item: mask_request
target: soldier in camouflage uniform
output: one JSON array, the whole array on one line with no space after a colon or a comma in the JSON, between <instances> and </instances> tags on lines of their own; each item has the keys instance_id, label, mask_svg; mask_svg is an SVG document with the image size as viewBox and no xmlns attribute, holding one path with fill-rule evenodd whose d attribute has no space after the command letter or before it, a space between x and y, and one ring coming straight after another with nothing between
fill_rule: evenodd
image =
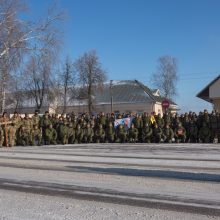
<instances>
[{"instance_id":1,"label":"soldier in camouflage uniform","mask_svg":"<svg viewBox=\"0 0 220 220\"><path fill-rule=\"evenodd\" d=\"M198 140L198 129L196 123L192 120L190 120L189 129L188 138L188 142L191 143L196 143Z\"/></svg>"},{"instance_id":2,"label":"soldier in camouflage uniform","mask_svg":"<svg viewBox=\"0 0 220 220\"><path fill-rule=\"evenodd\" d=\"M11 122L9 119L8 114L7 116L7 112L4 112L1 118L0 117L0 122L2 126L4 136L3 140L4 138L4 142L3 145L7 147L9 147L9 130Z\"/></svg>"},{"instance_id":3,"label":"soldier in camouflage uniform","mask_svg":"<svg viewBox=\"0 0 220 220\"><path fill-rule=\"evenodd\" d=\"M32 117L32 124L34 128L35 126L35 124L38 128L40 124L40 120L39 111L37 110L35 110L35 113Z\"/></svg>"},{"instance_id":4,"label":"soldier in camouflage uniform","mask_svg":"<svg viewBox=\"0 0 220 220\"><path fill-rule=\"evenodd\" d=\"M75 144L80 143L82 143L83 135L83 130L81 128L80 124L78 124L75 130L75 143L74 141Z\"/></svg>"},{"instance_id":5,"label":"soldier in camouflage uniform","mask_svg":"<svg viewBox=\"0 0 220 220\"><path fill-rule=\"evenodd\" d=\"M19 128L21 124L21 120L17 112L16 111L11 119L11 124L9 125L8 136L9 146L15 146L16 142L17 134Z\"/></svg>"},{"instance_id":6,"label":"soldier in camouflage uniform","mask_svg":"<svg viewBox=\"0 0 220 220\"><path fill-rule=\"evenodd\" d=\"M26 128L25 129L24 125L21 125L18 131L17 137L17 141L18 145L25 146L31 145L30 144L30 135Z\"/></svg>"},{"instance_id":7,"label":"soldier in camouflage uniform","mask_svg":"<svg viewBox=\"0 0 220 220\"><path fill-rule=\"evenodd\" d=\"M42 143L42 131L38 126L36 123L31 131L31 145L34 146L40 146Z\"/></svg>"},{"instance_id":8,"label":"soldier in camouflage uniform","mask_svg":"<svg viewBox=\"0 0 220 220\"><path fill-rule=\"evenodd\" d=\"M203 124L202 128L200 128L199 133L199 138L200 142L205 143L210 143L211 133L211 131L207 124L208 123L204 121Z\"/></svg>"},{"instance_id":9,"label":"soldier in camouflage uniform","mask_svg":"<svg viewBox=\"0 0 220 220\"><path fill-rule=\"evenodd\" d=\"M116 134L116 142L119 143L125 143L127 138L127 133L123 125L121 124L117 127Z\"/></svg>"},{"instance_id":10,"label":"soldier in camouflage uniform","mask_svg":"<svg viewBox=\"0 0 220 220\"><path fill-rule=\"evenodd\" d=\"M135 118L134 119L134 123L133 121L135 128L139 129L138 130L138 134L139 134L138 138L140 142L142 139L142 134L143 122L141 116L137 114Z\"/></svg>"},{"instance_id":11,"label":"soldier in camouflage uniform","mask_svg":"<svg viewBox=\"0 0 220 220\"><path fill-rule=\"evenodd\" d=\"M152 134L152 128L148 125L150 124L145 124L142 130L142 142L145 143L150 143L151 142Z\"/></svg>"},{"instance_id":12,"label":"soldier in camouflage uniform","mask_svg":"<svg viewBox=\"0 0 220 220\"><path fill-rule=\"evenodd\" d=\"M115 140L115 130L111 121L108 123L108 125L106 131L106 142L111 143L113 143Z\"/></svg>"},{"instance_id":13,"label":"soldier in camouflage uniform","mask_svg":"<svg viewBox=\"0 0 220 220\"><path fill-rule=\"evenodd\" d=\"M94 139L95 137L95 142L98 143L104 143L105 141L105 131L102 126L101 123L98 127L98 129L96 129Z\"/></svg>"},{"instance_id":14,"label":"soldier in camouflage uniform","mask_svg":"<svg viewBox=\"0 0 220 220\"><path fill-rule=\"evenodd\" d=\"M0 126L0 147L3 147L4 139L4 132L1 125Z\"/></svg>"},{"instance_id":15,"label":"soldier in camouflage uniform","mask_svg":"<svg viewBox=\"0 0 220 220\"><path fill-rule=\"evenodd\" d=\"M156 123L158 126L158 128L159 126L162 130L164 126L164 119L162 118L160 113L154 118L156 119Z\"/></svg>"},{"instance_id":16,"label":"soldier in camouflage uniform","mask_svg":"<svg viewBox=\"0 0 220 220\"><path fill-rule=\"evenodd\" d=\"M155 143L161 143L162 136L162 132L163 133L161 128L156 124L155 124L153 129L152 142Z\"/></svg>"},{"instance_id":17,"label":"soldier in camouflage uniform","mask_svg":"<svg viewBox=\"0 0 220 220\"><path fill-rule=\"evenodd\" d=\"M49 113L47 110L44 115L40 120L40 126L42 130L42 140L43 144L46 144L45 137L45 132L46 130L49 126L50 125L52 124L51 119L49 117Z\"/></svg>"},{"instance_id":18,"label":"soldier in camouflage uniform","mask_svg":"<svg viewBox=\"0 0 220 220\"><path fill-rule=\"evenodd\" d=\"M86 128L83 129L83 142L86 143L92 143L93 141L94 132L89 123L87 123Z\"/></svg>"},{"instance_id":19,"label":"soldier in camouflage uniform","mask_svg":"<svg viewBox=\"0 0 220 220\"><path fill-rule=\"evenodd\" d=\"M163 133L162 138L165 144L166 143L172 143L172 142L174 138L174 133L172 129L173 128L170 128L169 124L166 124L164 130L163 128Z\"/></svg>"},{"instance_id":20,"label":"soldier in camouflage uniform","mask_svg":"<svg viewBox=\"0 0 220 220\"><path fill-rule=\"evenodd\" d=\"M180 143L185 143L186 139L186 131L184 127L183 127L181 123L179 123L177 127L176 127L174 131L174 135L176 142L177 143L182 142Z\"/></svg>"},{"instance_id":21,"label":"soldier in camouflage uniform","mask_svg":"<svg viewBox=\"0 0 220 220\"><path fill-rule=\"evenodd\" d=\"M48 145L53 144L57 144L57 133L55 129L54 129L52 124L49 124L45 131L45 144Z\"/></svg>"},{"instance_id":22,"label":"soldier in camouflage uniform","mask_svg":"<svg viewBox=\"0 0 220 220\"><path fill-rule=\"evenodd\" d=\"M131 124L131 126L128 131L128 140L130 143L134 143L138 142L138 130L139 129L135 128L134 124Z\"/></svg>"},{"instance_id":23,"label":"soldier in camouflage uniform","mask_svg":"<svg viewBox=\"0 0 220 220\"><path fill-rule=\"evenodd\" d=\"M61 144L67 144L68 142L68 130L70 129L68 129L66 120L61 118L60 123L59 121L58 133L57 131L58 135L58 139Z\"/></svg>"},{"instance_id":24,"label":"soldier in camouflage uniform","mask_svg":"<svg viewBox=\"0 0 220 220\"><path fill-rule=\"evenodd\" d=\"M214 141L215 138L218 138L218 122L219 118L217 114L216 114L214 110L210 116L210 121L211 137L211 141Z\"/></svg>"},{"instance_id":25,"label":"soldier in camouflage uniform","mask_svg":"<svg viewBox=\"0 0 220 220\"><path fill-rule=\"evenodd\" d=\"M74 144L76 136L75 134L75 130L73 126L73 124L71 121L68 125L68 136L67 134L68 140L68 144Z\"/></svg>"},{"instance_id":26,"label":"soldier in camouflage uniform","mask_svg":"<svg viewBox=\"0 0 220 220\"><path fill-rule=\"evenodd\" d=\"M30 135L31 131L33 127L31 117L30 119L29 114L26 113L24 119L23 117L22 124L23 126L26 130L30 137Z\"/></svg>"}]
</instances>

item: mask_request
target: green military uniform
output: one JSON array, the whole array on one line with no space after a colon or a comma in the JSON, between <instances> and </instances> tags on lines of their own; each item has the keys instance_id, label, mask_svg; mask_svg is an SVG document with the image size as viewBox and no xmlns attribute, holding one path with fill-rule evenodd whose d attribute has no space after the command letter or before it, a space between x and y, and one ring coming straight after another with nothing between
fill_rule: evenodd
<instances>
[{"instance_id":1,"label":"green military uniform","mask_svg":"<svg viewBox=\"0 0 220 220\"><path fill-rule=\"evenodd\" d=\"M155 124L153 129L152 142L157 143L161 143L162 135L162 129L156 124Z\"/></svg>"},{"instance_id":2,"label":"green military uniform","mask_svg":"<svg viewBox=\"0 0 220 220\"><path fill-rule=\"evenodd\" d=\"M106 130L106 142L108 142L113 143L115 140L115 130L113 126L112 122L109 122L109 123Z\"/></svg>"},{"instance_id":3,"label":"green military uniform","mask_svg":"<svg viewBox=\"0 0 220 220\"><path fill-rule=\"evenodd\" d=\"M156 119L156 124L159 126L157 127L163 128L164 126L164 120L161 116L161 114L158 114L155 119Z\"/></svg>"},{"instance_id":4,"label":"green military uniform","mask_svg":"<svg viewBox=\"0 0 220 220\"><path fill-rule=\"evenodd\" d=\"M117 128L116 133L116 142L123 143L125 143L127 135L126 131L123 125L120 124Z\"/></svg>"},{"instance_id":5,"label":"green military uniform","mask_svg":"<svg viewBox=\"0 0 220 220\"><path fill-rule=\"evenodd\" d=\"M1 125L0 126L0 147L2 147L4 142L4 132Z\"/></svg>"},{"instance_id":6,"label":"green military uniform","mask_svg":"<svg viewBox=\"0 0 220 220\"><path fill-rule=\"evenodd\" d=\"M68 144L68 130L69 130L67 126L66 122L62 122L60 121L58 129L58 141L62 144Z\"/></svg>"},{"instance_id":7,"label":"green military uniform","mask_svg":"<svg viewBox=\"0 0 220 220\"><path fill-rule=\"evenodd\" d=\"M35 126L39 127L40 123L40 116L38 114L38 110L36 110L34 115L32 117L32 122L33 128Z\"/></svg>"},{"instance_id":8,"label":"green military uniform","mask_svg":"<svg viewBox=\"0 0 220 220\"><path fill-rule=\"evenodd\" d=\"M177 143L181 142L184 143L185 143L186 139L186 131L184 127L180 124L175 128L174 132L174 136Z\"/></svg>"},{"instance_id":9,"label":"green military uniform","mask_svg":"<svg viewBox=\"0 0 220 220\"><path fill-rule=\"evenodd\" d=\"M147 124L145 124L142 130L142 142L146 143L150 143L151 142L152 132L152 128Z\"/></svg>"},{"instance_id":10,"label":"green military uniform","mask_svg":"<svg viewBox=\"0 0 220 220\"><path fill-rule=\"evenodd\" d=\"M198 129L196 123L192 120L191 119L189 126L188 138L188 142L192 143L196 143L198 139Z\"/></svg>"},{"instance_id":11,"label":"green military uniform","mask_svg":"<svg viewBox=\"0 0 220 220\"><path fill-rule=\"evenodd\" d=\"M18 145L25 146L31 145L30 144L30 135L26 128L22 125L21 126L18 132L17 137L17 141Z\"/></svg>"},{"instance_id":12,"label":"green military uniform","mask_svg":"<svg viewBox=\"0 0 220 220\"><path fill-rule=\"evenodd\" d=\"M133 123L128 131L128 141L132 143L138 142L138 129L136 128L135 127Z\"/></svg>"},{"instance_id":13,"label":"green military uniform","mask_svg":"<svg viewBox=\"0 0 220 220\"><path fill-rule=\"evenodd\" d=\"M87 124L87 127L83 129L83 142L86 143L92 143L93 141L94 132L92 128L91 129L90 124Z\"/></svg>"},{"instance_id":14,"label":"green military uniform","mask_svg":"<svg viewBox=\"0 0 220 220\"><path fill-rule=\"evenodd\" d=\"M172 129L172 127L171 129L168 123L163 130L162 138L165 143L172 143L172 142L174 138L174 133Z\"/></svg>"},{"instance_id":15,"label":"green military uniform","mask_svg":"<svg viewBox=\"0 0 220 220\"><path fill-rule=\"evenodd\" d=\"M40 146L42 143L42 130L38 127L37 123L31 131L31 145L34 146Z\"/></svg>"},{"instance_id":16,"label":"green military uniform","mask_svg":"<svg viewBox=\"0 0 220 220\"><path fill-rule=\"evenodd\" d=\"M68 140L68 144L73 144L75 141L76 136L75 133L75 127L74 129L73 124L71 121L68 125L68 136L67 134Z\"/></svg>"},{"instance_id":17,"label":"green military uniform","mask_svg":"<svg viewBox=\"0 0 220 220\"><path fill-rule=\"evenodd\" d=\"M95 142L98 143L103 143L105 140L105 132L101 124L98 126L98 130L97 128L95 132L95 136L94 139L95 137Z\"/></svg>"},{"instance_id":18,"label":"green military uniform","mask_svg":"<svg viewBox=\"0 0 220 220\"><path fill-rule=\"evenodd\" d=\"M53 144L57 144L57 133L55 129L53 127L51 123L46 129L45 132L45 144L48 145Z\"/></svg>"},{"instance_id":19,"label":"green military uniform","mask_svg":"<svg viewBox=\"0 0 220 220\"><path fill-rule=\"evenodd\" d=\"M210 141L211 135L211 131L209 127L208 127L206 122L203 122L203 126L200 128L199 132L199 136L200 142L205 143L209 143Z\"/></svg>"},{"instance_id":20,"label":"green military uniform","mask_svg":"<svg viewBox=\"0 0 220 220\"><path fill-rule=\"evenodd\" d=\"M83 135L83 130L81 128L80 124L78 124L75 130L75 142L73 143L82 143Z\"/></svg>"},{"instance_id":21,"label":"green military uniform","mask_svg":"<svg viewBox=\"0 0 220 220\"><path fill-rule=\"evenodd\" d=\"M49 112L46 111L44 116L40 119L40 126L42 130L42 140L43 144L46 144L45 139L45 133L46 129L50 126L48 125L52 125L51 119L49 117Z\"/></svg>"}]
</instances>

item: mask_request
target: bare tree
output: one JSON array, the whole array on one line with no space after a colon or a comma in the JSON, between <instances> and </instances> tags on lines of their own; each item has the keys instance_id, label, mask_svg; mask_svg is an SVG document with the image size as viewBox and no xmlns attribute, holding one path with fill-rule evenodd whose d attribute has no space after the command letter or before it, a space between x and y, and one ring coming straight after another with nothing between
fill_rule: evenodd
<instances>
[{"instance_id":1,"label":"bare tree","mask_svg":"<svg viewBox=\"0 0 220 220\"><path fill-rule=\"evenodd\" d=\"M69 57L66 57L65 62L61 71L58 77L58 83L60 90L61 99L63 103L63 113L66 113L66 109L69 101L70 100L74 98L76 94L75 95L76 90L75 87L77 78L73 67L73 63L71 62Z\"/></svg>"},{"instance_id":2,"label":"bare tree","mask_svg":"<svg viewBox=\"0 0 220 220\"><path fill-rule=\"evenodd\" d=\"M165 97L171 99L177 94L176 84L178 79L177 70L177 60L175 57L169 56L160 56L158 60L158 64L156 73L153 74L152 79L153 84L159 89L160 89L161 94Z\"/></svg>"},{"instance_id":3,"label":"bare tree","mask_svg":"<svg viewBox=\"0 0 220 220\"><path fill-rule=\"evenodd\" d=\"M26 6L22 0L0 0L0 93L0 106L2 111L4 111L5 105L5 94L12 72L18 68L22 62L22 58L29 52L35 52L44 53L48 53L46 49L51 48L56 44L57 46L57 40L60 35L59 30L57 26L58 22L62 19L63 14L56 11L53 7L48 10L47 16L43 19L36 22L27 21L21 19L20 14L25 12Z\"/></svg>"},{"instance_id":4,"label":"bare tree","mask_svg":"<svg viewBox=\"0 0 220 220\"><path fill-rule=\"evenodd\" d=\"M96 51L91 51L87 52L76 60L75 65L75 67L79 77L79 81L82 85L86 92L87 97L88 101L88 110L90 114L91 114L93 107L93 100L94 90L103 86L103 83L106 79L106 73L103 69L96 53Z\"/></svg>"}]
</instances>

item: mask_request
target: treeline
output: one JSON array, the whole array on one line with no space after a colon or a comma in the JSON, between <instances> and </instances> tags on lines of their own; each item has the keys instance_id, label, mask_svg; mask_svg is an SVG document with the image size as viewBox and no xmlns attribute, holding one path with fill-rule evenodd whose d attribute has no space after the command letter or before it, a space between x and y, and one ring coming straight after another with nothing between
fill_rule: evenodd
<instances>
[{"instance_id":1,"label":"treeline","mask_svg":"<svg viewBox=\"0 0 220 220\"><path fill-rule=\"evenodd\" d=\"M63 30L59 27L63 27L62 23L66 22L65 13L57 9L58 7L54 4L50 7L45 15L37 21L24 19L28 13L27 6L22 0L0 0L0 111L3 113L6 107L9 106L15 110L24 106L29 100L33 100L37 109L41 109L44 104L56 101L58 98L64 108L64 113L69 100L73 98L83 98L88 100L89 111L91 111L93 103L92 95L95 87L101 87L106 78L106 73L103 69L100 62L96 51L88 51L74 61L67 57L63 64L59 56L62 48Z\"/></svg>"}]
</instances>

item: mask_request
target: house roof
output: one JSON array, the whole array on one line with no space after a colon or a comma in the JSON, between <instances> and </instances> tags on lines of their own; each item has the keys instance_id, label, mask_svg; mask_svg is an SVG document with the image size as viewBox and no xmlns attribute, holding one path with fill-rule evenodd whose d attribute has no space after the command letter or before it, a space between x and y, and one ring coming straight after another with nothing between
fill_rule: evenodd
<instances>
[{"instance_id":1,"label":"house roof","mask_svg":"<svg viewBox=\"0 0 220 220\"><path fill-rule=\"evenodd\" d=\"M136 80L124 80L122 81L113 81L112 84L112 90L113 102L116 103L133 103L154 102L161 102L164 98L160 96L156 96L153 94L155 90L152 90L140 82ZM100 104L109 104L111 100L110 87L110 83L105 83L104 86L103 90L99 91L96 91L94 95L95 97L96 102ZM176 105L176 104L170 100L171 104Z\"/></svg>"},{"instance_id":2,"label":"house roof","mask_svg":"<svg viewBox=\"0 0 220 220\"><path fill-rule=\"evenodd\" d=\"M215 79L211 81L208 85L197 94L196 97L200 98L211 103L212 103L212 101L209 96L209 87L213 85L219 78L220 80L220 75L218 75Z\"/></svg>"}]
</instances>

